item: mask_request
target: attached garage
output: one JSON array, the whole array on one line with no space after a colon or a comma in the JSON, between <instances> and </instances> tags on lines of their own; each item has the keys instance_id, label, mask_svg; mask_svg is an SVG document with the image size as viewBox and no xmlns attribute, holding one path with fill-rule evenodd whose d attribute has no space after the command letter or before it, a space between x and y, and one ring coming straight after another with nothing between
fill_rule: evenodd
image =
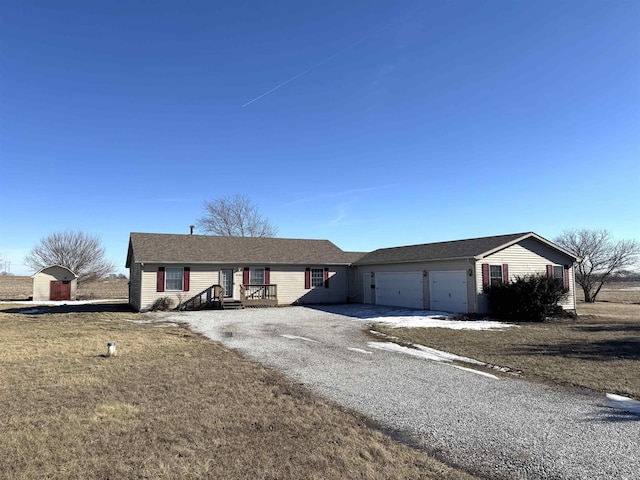
<instances>
[{"instance_id":1,"label":"attached garage","mask_svg":"<svg viewBox=\"0 0 640 480\"><path fill-rule=\"evenodd\" d=\"M463 271L431 271L429 275L430 299L430 309L438 311L461 313L468 313L467 286L467 272Z\"/></svg>"},{"instance_id":2,"label":"attached garage","mask_svg":"<svg viewBox=\"0 0 640 480\"><path fill-rule=\"evenodd\" d=\"M33 301L63 301L76 300L77 275L67 268L59 265L53 265L42 269L33 275Z\"/></svg>"},{"instance_id":3,"label":"attached garage","mask_svg":"<svg viewBox=\"0 0 640 480\"><path fill-rule=\"evenodd\" d=\"M375 284L376 304L381 305L394 306L424 309L423 272L379 272L375 274Z\"/></svg>"}]
</instances>

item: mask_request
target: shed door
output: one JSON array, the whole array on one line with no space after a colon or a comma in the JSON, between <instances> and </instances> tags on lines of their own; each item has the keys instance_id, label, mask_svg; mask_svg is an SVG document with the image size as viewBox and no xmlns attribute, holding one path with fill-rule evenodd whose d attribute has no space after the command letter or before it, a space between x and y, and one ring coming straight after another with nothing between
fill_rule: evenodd
<instances>
[{"instance_id":1,"label":"shed door","mask_svg":"<svg viewBox=\"0 0 640 480\"><path fill-rule=\"evenodd\" d=\"M376 294L376 304L380 305L397 306L412 308L424 308L423 295L423 276L422 272L376 272L375 276Z\"/></svg>"},{"instance_id":2,"label":"shed door","mask_svg":"<svg viewBox=\"0 0 640 480\"><path fill-rule=\"evenodd\" d=\"M435 271L429 273L430 282L430 307L432 310L458 313L468 313L467 290L467 275L465 271Z\"/></svg>"},{"instance_id":3,"label":"shed door","mask_svg":"<svg viewBox=\"0 0 640 480\"><path fill-rule=\"evenodd\" d=\"M71 281L51 281L50 286L50 300L54 301L71 300Z\"/></svg>"}]
</instances>

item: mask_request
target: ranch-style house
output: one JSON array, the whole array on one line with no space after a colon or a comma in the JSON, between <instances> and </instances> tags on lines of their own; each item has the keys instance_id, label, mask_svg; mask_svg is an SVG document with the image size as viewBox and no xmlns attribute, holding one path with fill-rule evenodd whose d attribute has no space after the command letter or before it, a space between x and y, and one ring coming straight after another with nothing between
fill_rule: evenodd
<instances>
[{"instance_id":1,"label":"ranch-style house","mask_svg":"<svg viewBox=\"0 0 640 480\"><path fill-rule=\"evenodd\" d=\"M434 310L446 312L484 314L490 311L484 288L496 282L506 282L517 276L540 273L562 279L567 295L561 307L575 311L574 255L533 232L379 249L369 253L343 251L328 240L212 236L187 234L131 233L126 264L130 271L129 304L137 311L149 310L161 299L169 299L173 307L192 308L337 303L353 302Z\"/></svg>"}]
</instances>

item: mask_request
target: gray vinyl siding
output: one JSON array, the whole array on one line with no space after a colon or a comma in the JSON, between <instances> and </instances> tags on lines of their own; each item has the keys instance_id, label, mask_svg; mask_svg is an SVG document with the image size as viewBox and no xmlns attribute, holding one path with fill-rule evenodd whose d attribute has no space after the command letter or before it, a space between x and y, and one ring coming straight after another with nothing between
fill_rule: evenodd
<instances>
[{"instance_id":1,"label":"gray vinyl siding","mask_svg":"<svg viewBox=\"0 0 640 480\"><path fill-rule=\"evenodd\" d=\"M430 309L430 298L429 273L435 271L467 271L472 267L472 263L467 260L454 260L452 261L421 262L397 264L357 266L355 276L355 286L354 291L357 292L355 301L359 303L364 303L364 296L363 275L367 273L373 273L375 282L375 274L383 272L426 272L423 283L423 309ZM473 312L475 289L475 283L472 278L468 278L467 283L467 301L469 312ZM375 303L375 293L372 292L372 302Z\"/></svg>"},{"instance_id":2,"label":"gray vinyl siding","mask_svg":"<svg viewBox=\"0 0 640 480\"><path fill-rule=\"evenodd\" d=\"M482 276L482 264L497 265L508 264L509 279L513 280L515 276L521 276L535 274L546 274L546 265L570 265L569 274L569 293L566 299L560 304L564 309L575 310L575 286L573 264L573 259L562 253L532 238L524 240L477 261L476 270L476 283L475 287L478 294L478 313L489 313L489 308L487 295L483 293Z\"/></svg>"}]
</instances>

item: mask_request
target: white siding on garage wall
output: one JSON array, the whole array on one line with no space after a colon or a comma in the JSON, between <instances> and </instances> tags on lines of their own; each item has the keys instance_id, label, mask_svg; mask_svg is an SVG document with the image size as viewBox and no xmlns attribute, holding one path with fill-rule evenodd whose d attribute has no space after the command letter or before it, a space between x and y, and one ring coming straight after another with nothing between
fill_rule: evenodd
<instances>
[{"instance_id":1,"label":"white siding on garage wall","mask_svg":"<svg viewBox=\"0 0 640 480\"><path fill-rule=\"evenodd\" d=\"M513 281L513 277L535 274L546 274L546 266L550 264L559 265L572 264L571 258L533 238L525 239L525 240L477 261L475 287L478 294L478 313L487 313L489 308L487 295L483 293L482 276L482 264L498 265L507 264L508 268L509 279ZM569 293L566 300L561 303L562 308L575 310L575 288L573 268L569 268Z\"/></svg>"}]
</instances>

